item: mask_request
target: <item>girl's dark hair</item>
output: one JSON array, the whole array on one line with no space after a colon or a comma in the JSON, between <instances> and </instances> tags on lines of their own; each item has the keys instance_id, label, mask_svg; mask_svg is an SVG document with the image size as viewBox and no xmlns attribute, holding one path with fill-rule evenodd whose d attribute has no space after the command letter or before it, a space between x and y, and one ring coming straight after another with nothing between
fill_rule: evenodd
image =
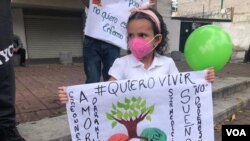
<instances>
[{"instance_id":1,"label":"girl's dark hair","mask_svg":"<svg viewBox=\"0 0 250 141\"><path fill-rule=\"evenodd\" d=\"M166 25L163 20L163 18L160 14L159 12L152 8L147 9L150 10L159 18L161 31L160 33L159 31L156 24L151 18L150 16L146 14L141 12L137 12L129 17L127 26L131 20L140 19L145 19L151 22L152 27L154 32L154 35L161 34L162 36L162 40L159 45L155 48L155 51L159 54L163 55L167 49L168 45L167 41L168 41L167 33L168 35L168 33Z\"/></svg>"}]
</instances>

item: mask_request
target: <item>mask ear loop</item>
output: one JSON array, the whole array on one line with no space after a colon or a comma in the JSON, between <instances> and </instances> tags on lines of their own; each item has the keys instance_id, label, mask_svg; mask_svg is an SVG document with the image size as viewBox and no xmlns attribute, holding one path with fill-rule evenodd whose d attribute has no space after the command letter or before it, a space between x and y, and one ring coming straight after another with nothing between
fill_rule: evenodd
<instances>
[{"instance_id":1,"label":"mask ear loop","mask_svg":"<svg viewBox=\"0 0 250 141\"><path fill-rule=\"evenodd\" d=\"M162 35L160 34L156 34L154 37L149 43L151 42L156 38ZM154 48L153 47L153 51L158 45L153 44Z\"/></svg>"}]
</instances>

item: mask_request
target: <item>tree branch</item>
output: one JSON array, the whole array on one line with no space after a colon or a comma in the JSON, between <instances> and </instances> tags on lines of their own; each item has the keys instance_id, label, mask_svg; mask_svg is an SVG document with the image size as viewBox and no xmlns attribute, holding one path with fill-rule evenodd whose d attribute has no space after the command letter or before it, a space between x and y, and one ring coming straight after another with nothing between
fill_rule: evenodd
<instances>
[{"instance_id":1,"label":"tree branch","mask_svg":"<svg viewBox=\"0 0 250 141\"><path fill-rule=\"evenodd\" d=\"M139 122L143 120L149 113L149 111L143 115L143 113L140 114L135 120L135 121Z\"/></svg>"},{"instance_id":2,"label":"tree branch","mask_svg":"<svg viewBox=\"0 0 250 141\"><path fill-rule=\"evenodd\" d=\"M127 121L122 119L122 120L116 118L112 116L112 118L118 122L118 123L125 124L127 122L129 121Z\"/></svg>"}]
</instances>

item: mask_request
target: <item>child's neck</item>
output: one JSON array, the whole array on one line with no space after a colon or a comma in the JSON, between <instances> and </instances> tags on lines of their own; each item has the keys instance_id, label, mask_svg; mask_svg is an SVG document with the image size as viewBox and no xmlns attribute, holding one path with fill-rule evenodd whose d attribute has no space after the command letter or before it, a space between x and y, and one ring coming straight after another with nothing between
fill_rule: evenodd
<instances>
[{"instance_id":1,"label":"child's neck","mask_svg":"<svg viewBox=\"0 0 250 141\"><path fill-rule=\"evenodd\" d=\"M142 61L140 61L144 64L144 68L147 70L151 65L153 61L154 56L153 53L150 54L144 57Z\"/></svg>"}]
</instances>

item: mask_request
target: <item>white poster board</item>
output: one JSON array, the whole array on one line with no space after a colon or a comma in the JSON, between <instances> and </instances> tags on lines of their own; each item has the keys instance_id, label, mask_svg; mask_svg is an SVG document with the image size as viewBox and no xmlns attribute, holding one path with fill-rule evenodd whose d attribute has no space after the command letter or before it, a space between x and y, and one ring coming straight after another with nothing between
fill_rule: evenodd
<instances>
[{"instance_id":1,"label":"white poster board","mask_svg":"<svg viewBox=\"0 0 250 141\"><path fill-rule=\"evenodd\" d=\"M85 35L108 42L109 43L116 45L121 48L127 50L127 29L126 31L127 21L130 14L129 10L135 7L138 7L144 4L149 3L149 0L102 0L101 2L101 6L94 4L90 1L89 9L88 10L85 31Z\"/></svg>"},{"instance_id":2,"label":"white poster board","mask_svg":"<svg viewBox=\"0 0 250 141\"><path fill-rule=\"evenodd\" d=\"M212 85L205 80L205 71L201 71L197 72L189 72L163 76L152 77L141 79L116 81L79 85L66 87L69 95L69 102L66 104L71 134L73 141L118 141L135 140L142 141L146 138L152 141L214 141L213 118L212 93L211 86Z\"/></svg>"}]
</instances>

